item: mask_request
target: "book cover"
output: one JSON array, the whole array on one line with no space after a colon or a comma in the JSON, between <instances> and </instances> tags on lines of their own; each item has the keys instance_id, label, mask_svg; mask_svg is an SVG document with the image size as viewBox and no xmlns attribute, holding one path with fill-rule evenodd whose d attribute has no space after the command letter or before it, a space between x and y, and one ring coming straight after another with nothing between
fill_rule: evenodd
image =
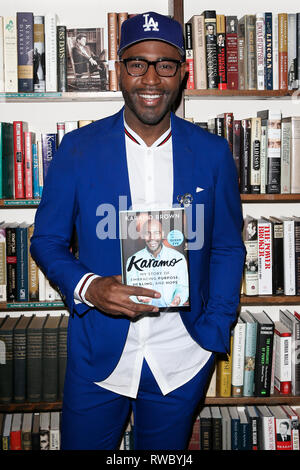
<instances>
[{"instance_id":1,"label":"book cover","mask_svg":"<svg viewBox=\"0 0 300 470\"><path fill-rule=\"evenodd\" d=\"M204 15L195 15L187 22L192 24L192 40L193 48L194 70L194 75L195 89L207 89L207 76L206 53L205 32L204 19Z\"/></svg>"},{"instance_id":2,"label":"book cover","mask_svg":"<svg viewBox=\"0 0 300 470\"><path fill-rule=\"evenodd\" d=\"M68 322L69 318L68 315L62 314L58 329L58 398L61 402L63 398L64 383L66 367L67 359L67 338Z\"/></svg>"},{"instance_id":3,"label":"book cover","mask_svg":"<svg viewBox=\"0 0 300 470\"><path fill-rule=\"evenodd\" d=\"M226 48L225 15L216 15L216 22L217 44L217 60L218 68L217 66L218 76L218 86L219 90L223 90L227 89L227 80L226 57Z\"/></svg>"},{"instance_id":4,"label":"book cover","mask_svg":"<svg viewBox=\"0 0 300 470\"><path fill-rule=\"evenodd\" d=\"M4 16L4 59L5 67L4 71L5 91L7 93L11 92L16 94L18 91L18 62L17 39L17 24L16 15L12 16Z\"/></svg>"},{"instance_id":5,"label":"book cover","mask_svg":"<svg viewBox=\"0 0 300 470\"><path fill-rule=\"evenodd\" d=\"M45 60L46 75L45 78L46 92L57 92L57 27L57 17L55 13L49 12L44 15L45 44L45 53L46 51Z\"/></svg>"},{"instance_id":6,"label":"book cover","mask_svg":"<svg viewBox=\"0 0 300 470\"><path fill-rule=\"evenodd\" d=\"M66 92L68 88L67 81L67 30L66 26L60 25L57 28L57 81L58 79L57 87L58 92Z\"/></svg>"},{"instance_id":7,"label":"book cover","mask_svg":"<svg viewBox=\"0 0 300 470\"><path fill-rule=\"evenodd\" d=\"M33 31L34 27L33 12L17 12L17 33L18 55L18 92L30 93L33 92L33 67L34 45L34 36Z\"/></svg>"},{"instance_id":8,"label":"book cover","mask_svg":"<svg viewBox=\"0 0 300 470\"><path fill-rule=\"evenodd\" d=\"M231 397L238 397L243 396L244 369L245 349L245 345L246 325L239 316L233 332L232 372L231 383Z\"/></svg>"},{"instance_id":9,"label":"book cover","mask_svg":"<svg viewBox=\"0 0 300 470\"><path fill-rule=\"evenodd\" d=\"M275 217L268 217L271 223L272 237L272 244L273 248L272 253L272 278L273 280L272 285L273 295L284 295L284 274L283 265L284 267L283 258L283 238L284 234L283 229L283 221Z\"/></svg>"},{"instance_id":10,"label":"book cover","mask_svg":"<svg viewBox=\"0 0 300 470\"><path fill-rule=\"evenodd\" d=\"M0 403L7 404L12 402L14 393L13 390L13 339L14 329L18 321L19 317L14 317L6 316L0 328L0 351L1 355L0 366Z\"/></svg>"},{"instance_id":11,"label":"book cover","mask_svg":"<svg viewBox=\"0 0 300 470\"><path fill-rule=\"evenodd\" d=\"M273 41L272 12L267 12L264 14L265 24L265 58L266 62L265 67L265 84L266 90L273 90Z\"/></svg>"},{"instance_id":12,"label":"book cover","mask_svg":"<svg viewBox=\"0 0 300 470\"><path fill-rule=\"evenodd\" d=\"M291 393L297 397L300 393L300 362L298 358L299 351L300 347L300 322L296 315L293 315L289 310L285 309L279 311L279 320L292 332L292 336L291 340L292 342L291 357L292 368L291 366L291 376L292 388Z\"/></svg>"},{"instance_id":13,"label":"book cover","mask_svg":"<svg viewBox=\"0 0 300 470\"><path fill-rule=\"evenodd\" d=\"M13 123L0 122L0 154L2 170L1 178L1 198L5 198L9 199L13 198L14 194L14 148L13 127Z\"/></svg>"},{"instance_id":14,"label":"book cover","mask_svg":"<svg viewBox=\"0 0 300 470\"><path fill-rule=\"evenodd\" d=\"M251 191L250 179L251 173L251 119L241 119L241 146L240 169L240 190L241 194L249 194Z\"/></svg>"},{"instance_id":15,"label":"book cover","mask_svg":"<svg viewBox=\"0 0 300 470\"><path fill-rule=\"evenodd\" d=\"M55 152L56 152L57 146L57 134L55 133L42 133L41 136L42 159L43 169L43 181L45 181L50 164Z\"/></svg>"},{"instance_id":16,"label":"book cover","mask_svg":"<svg viewBox=\"0 0 300 470\"><path fill-rule=\"evenodd\" d=\"M143 212L131 211L120 211L120 236L122 263L122 270L123 282L128 285L139 286L156 290L162 295L159 299L153 299L146 297L131 297L134 302L157 306L162 310L175 310L184 308L189 306L189 290L188 257L186 247L186 230L184 212L184 208L176 208L167 210Z\"/></svg>"},{"instance_id":17,"label":"book cover","mask_svg":"<svg viewBox=\"0 0 300 470\"><path fill-rule=\"evenodd\" d=\"M259 422L260 416L255 406L251 405L247 405L249 406L246 406L246 414L247 414L250 425L250 435L251 449L254 450L259 450L259 443L260 439L259 434L259 427L260 429Z\"/></svg>"},{"instance_id":18,"label":"book cover","mask_svg":"<svg viewBox=\"0 0 300 470\"><path fill-rule=\"evenodd\" d=\"M251 216L247 215L244 220L243 235L243 239L246 250L246 255L244 267L244 277L243 281L244 293L246 295L258 295L258 238L257 219Z\"/></svg>"},{"instance_id":19,"label":"book cover","mask_svg":"<svg viewBox=\"0 0 300 470\"><path fill-rule=\"evenodd\" d=\"M21 429L22 417L22 413L13 413L11 429L10 434L10 450L16 451L18 450L22 450L21 441Z\"/></svg>"},{"instance_id":20,"label":"book cover","mask_svg":"<svg viewBox=\"0 0 300 470\"><path fill-rule=\"evenodd\" d=\"M14 331L13 342L13 355L14 385L14 394L13 398L14 402L21 403L26 402L26 334L26 330L30 321L31 321L31 316L22 315L19 320L15 327Z\"/></svg>"},{"instance_id":21,"label":"book cover","mask_svg":"<svg viewBox=\"0 0 300 470\"><path fill-rule=\"evenodd\" d=\"M282 216L278 218L283 221L283 258L284 280L284 295L295 295L296 291L296 280L295 257L295 220L291 217L286 217Z\"/></svg>"},{"instance_id":22,"label":"book cover","mask_svg":"<svg viewBox=\"0 0 300 470\"><path fill-rule=\"evenodd\" d=\"M278 13L278 54L279 76L279 90L288 90L288 13Z\"/></svg>"},{"instance_id":23,"label":"book cover","mask_svg":"<svg viewBox=\"0 0 300 470\"><path fill-rule=\"evenodd\" d=\"M49 440L50 438L49 445L49 450L60 450L60 412L56 411L52 411L51 413L50 411L50 431Z\"/></svg>"},{"instance_id":24,"label":"book cover","mask_svg":"<svg viewBox=\"0 0 300 470\"><path fill-rule=\"evenodd\" d=\"M265 17L264 13L256 13L256 59L257 81L257 90L265 90L265 60L266 59L265 52Z\"/></svg>"},{"instance_id":25,"label":"book cover","mask_svg":"<svg viewBox=\"0 0 300 470\"><path fill-rule=\"evenodd\" d=\"M259 295L272 295L273 283L273 255L272 238L271 223L266 217L262 217L257 221L258 241L258 291Z\"/></svg>"},{"instance_id":26,"label":"book cover","mask_svg":"<svg viewBox=\"0 0 300 470\"><path fill-rule=\"evenodd\" d=\"M282 394L291 394L291 382L292 362L291 358L292 336L291 330L283 323L279 321L275 321L274 336L275 367L274 368L274 386L277 391Z\"/></svg>"},{"instance_id":27,"label":"book cover","mask_svg":"<svg viewBox=\"0 0 300 470\"><path fill-rule=\"evenodd\" d=\"M42 400L46 402L53 402L57 400L58 384L58 327L61 320L61 316L56 316L48 315L43 328L43 336L42 359L43 364L42 373Z\"/></svg>"},{"instance_id":28,"label":"book cover","mask_svg":"<svg viewBox=\"0 0 300 470\"><path fill-rule=\"evenodd\" d=\"M186 86L187 89L194 89L195 87L194 74L194 66L193 45L193 36L192 23L188 22L189 23L185 23L185 43L186 61L188 65L188 76Z\"/></svg>"},{"instance_id":29,"label":"book cover","mask_svg":"<svg viewBox=\"0 0 300 470\"><path fill-rule=\"evenodd\" d=\"M251 193L258 194L260 191L260 184L261 180L260 175L260 163L261 141L261 117L251 117L251 150L250 163L251 161L250 177Z\"/></svg>"},{"instance_id":30,"label":"book cover","mask_svg":"<svg viewBox=\"0 0 300 470\"><path fill-rule=\"evenodd\" d=\"M17 276L16 280L17 282L17 296L16 300L22 302L29 302L28 276L28 228L29 224L25 223L20 223L16 228L16 239L17 261L17 268L16 272Z\"/></svg>"},{"instance_id":31,"label":"book cover","mask_svg":"<svg viewBox=\"0 0 300 470\"><path fill-rule=\"evenodd\" d=\"M44 316L36 316L34 313L27 328L27 369L26 382L27 400L30 402L37 402L41 401L42 395L42 355L43 333L43 327L46 317Z\"/></svg>"},{"instance_id":32,"label":"book cover","mask_svg":"<svg viewBox=\"0 0 300 470\"><path fill-rule=\"evenodd\" d=\"M25 197L24 171L24 163L25 157L24 153L25 149L24 140L24 134L28 129L28 123L21 121L13 121L14 148L14 195L15 199L21 199Z\"/></svg>"},{"instance_id":33,"label":"book cover","mask_svg":"<svg viewBox=\"0 0 300 470\"><path fill-rule=\"evenodd\" d=\"M33 162L32 148L35 138L35 134L31 132L24 132L24 163L25 197L27 199L33 199L33 170L32 166Z\"/></svg>"},{"instance_id":34,"label":"book cover","mask_svg":"<svg viewBox=\"0 0 300 470\"><path fill-rule=\"evenodd\" d=\"M238 21L237 16L226 16L225 20L226 22L226 38L225 36L226 44L226 59L227 81L227 89L237 90L238 88L239 77L238 66L238 36L237 32L238 26Z\"/></svg>"},{"instance_id":35,"label":"book cover","mask_svg":"<svg viewBox=\"0 0 300 470\"><path fill-rule=\"evenodd\" d=\"M111 91L118 91L118 84L116 72L115 67L115 62L118 58L117 54L118 46L118 16L117 12L109 12L107 15L108 44L108 65L109 63L108 72L108 89Z\"/></svg>"},{"instance_id":36,"label":"book cover","mask_svg":"<svg viewBox=\"0 0 300 470\"><path fill-rule=\"evenodd\" d=\"M275 419L273 414L267 406L263 405L258 405L257 409L260 416L259 425L259 450L276 450L275 422Z\"/></svg>"},{"instance_id":37,"label":"book cover","mask_svg":"<svg viewBox=\"0 0 300 470\"><path fill-rule=\"evenodd\" d=\"M34 45L33 68L34 73L33 76L34 88L34 92L46 92L46 86L45 77L46 73L45 66L45 41L44 20L44 16L34 16Z\"/></svg>"},{"instance_id":38,"label":"book cover","mask_svg":"<svg viewBox=\"0 0 300 470\"><path fill-rule=\"evenodd\" d=\"M203 12L204 20L205 33L206 55L207 83L207 88L210 89L218 88L218 70L217 47L216 22L216 11L212 10L206 10Z\"/></svg>"},{"instance_id":39,"label":"book cover","mask_svg":"<svg viewBox=\"0 0 300 470\"><path fill-rule=\"evenodd\" d=\"M104 48L104 28L75 28L67 30L67 77L68 91L79 91L83 92L100 91L108 90L108 75L107 52Z\"/></svg>"},{"instance_id":40,"label":"book cover","mask_svg":"<svg viewBox=\"0 0 300 470\"><path fill-rule=\"evenodd\" d=\"M6 232L6 251L7 273L7 301L10 302L16 301L17 297L17 257L16 234L16 228L18 224L17 223L13 224L8 224L5 226Z\"/></svg>"},{"instance_id":41,"label":"book cover","mask_svg":"<svg viewBox=\"0 0 300 470\"><path fill-rule=\"evenodd\" d=\"M50 450L50 412L41 412L40 415L40 426L39 430L40 444L40 449L41 451Z\"/></svg>"},{"instance_id":42,"label":"book cover","mask_svg":"<svg viewBox=\"0 0 300 470\"><path fill-rule=\"evenodd\" d=\"M291 431L291 423L289 418L282 407L278 405L268 407L270 411L274 416L275 432L275 437L276 449L281 451L286 450L292 450Z\"/></svg>"},{"instance_id":43,"label":"book cover","mask_svg":"<svg viewBox=\"0 0 300 470\"><path fill-rule=\"evenodd\" d=\"M291 191L291 167L290 163L291 141L291 119L283 117L281 121L281 164L280 175L281 173L280 184L281 184L280 191L283 194L289 194Z\"/></svg>"},{"instance_id":44,"label":"book cover","mask_svg":"<svg viewBox=\"0 0 300 470\"><path fill-rule=\"evenodd\" d=\"M243 396L254 396L254 381L255 359L256 354L257 332L257 324L253 318L248 311L244 311L239 314L241 319L245 324L246 328L245 335L245 346L243 380Z\"/></svg>"}]
</instances>

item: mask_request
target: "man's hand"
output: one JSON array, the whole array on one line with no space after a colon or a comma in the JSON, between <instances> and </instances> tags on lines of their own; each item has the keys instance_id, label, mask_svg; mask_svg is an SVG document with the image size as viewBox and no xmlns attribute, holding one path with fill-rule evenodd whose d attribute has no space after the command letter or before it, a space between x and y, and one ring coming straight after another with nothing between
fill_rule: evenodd
<instances>
[{"instance_id":1,"label":"man's hand","mask_svg":"<svg viewBox=\"0 0 300 470\"><path fill-rule=\"evenodd\" d=\"M113 315L118 315L122 314L133 318L141 314L148 312L158 312L159 308L146 305L138 304L131 300L129 296L144 296L154 298L160 298L160 292L140 287L123 285L121 275L117 275L115 276L100 277L93 280L89 286L85 294L85 298L101 311Z\"/></svg>"}]
</instances>

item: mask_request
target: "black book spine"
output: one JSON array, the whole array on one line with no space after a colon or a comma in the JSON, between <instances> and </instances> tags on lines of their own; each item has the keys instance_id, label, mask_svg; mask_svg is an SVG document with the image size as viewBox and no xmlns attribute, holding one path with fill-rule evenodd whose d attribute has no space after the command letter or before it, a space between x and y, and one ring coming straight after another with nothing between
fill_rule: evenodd
<instances>
[{"instance_id":1,"label":"black book spine","mask_svg":"<svg viewBox=\"0 0 300 470\"><path fill-rule=\"evenodd\" d=\"M242 119L241 122L241 148L240 171L240 192L243 194L250 194L250 163L251 141L251 127L250 123L248 119Z\"/></svg>"},{"instance_id":2,"label":"black book spine","mask_svg":"<svg viewBox=\"0 0 300 470\"><path fill-rule=\"evenodd\" d=\"M13 347L14 383L14 401L20 403L25 402L26 398L26 329L21 329L15 331L13 342Z\"/></svg>"},{"instance_id":3,"label":"black book spine","mask_svg":"<svg viewBox=\"0 0 300 470\"><path fill-rule=\"evenodd\" d=\"M217 117L216 119L215 117L215 122L216 134L219 136L224 138L225 136L224 118L225 117Z\"/></svg>"},{"instance_id":4,"label":"black book spine","mask_svg":"<svg viewBox=\"0 0 300 470\"><path fill-rule=\"evenodd\" d=\"M67 31L66 26L61 25L57 27L57 77L58 81L57 84L59 92L67 92L67 51L66 47L67 35Z\"/></svg>"},{"instance_id":5,"label":"black book spine","mask_svg":"<svg viewBox=\"0 0 300 470\"><path fill-rule=\"evenodd\" d=\"M33 43L34 45L33 36L33 14L29 12L17 12L17 39L18 61L18 91L28 93L33 92Z\"/></svg>"},{"instance_id":6,"label":"black book spine","mask_svg":"<svg viewBox=\"0 0 300 470\"><path fill-rule=\"evenodd\" d=\"M7 270L7 301L10 302L16 301L17 295L17 281L16 283L17 275L17 256L16 233L16 227L6 227L6 248Z\"/></svg>"},{"instance_id":7,"label":"black book spine","mask_svg":"<svg viewBox=\"0 0 300 470\"><path fill-rule=\"evenodd\" d=\"M42 384L42 395L43 401L48 402L53 402L57 400L58 378L58 336L56 328L45 328L43 336L43 351Z\"/></svg>"},{"instance_id":8,"label":"black book spine","mask_svg":"<svg viewBox=\"0 0 300 470\"><path fill-rule=\"evenodd\" d=\"M259 446L259 417L257 416L251 416L250 418L249 416L250 430L250 445L252 446L252 450L258 450Z\"/></svg>"},{"instance_id":9,"label":"black book spine","mask_svg":"<svg viewBox=\"0 0 300 470\"><path fill-rule=\"evenodd\" d=\"M240 168L241 148L241 120L234 120L233 123L233 150L232 148L233 153L233 157L236 165L239 182L240 185Z\"/></svg>"},{"instance_id":10,"label":"black book spine","mask_svg":"<svg viewBox=\"0 0 300 470\"><path fill-rule=\"evenodd\" d=\"M42 329L38 328L39 329L29 329L27 335L27 400L30 402L37 402L41 401L42 395Z\"/></svg>"},{"instance_id":11,"label":"black book spine","mask_svg":"<svg viewBox=\"0 0 300 470\"><path fill-rule=\"evenodd\" d=\"M222 450L222 419L220 418L212 418L212 450Z\"/></svg>"},{"instance_id":12,"label":"black book spine","mask_svg":"<svg viewBox=\"0 0 300 470\"><path fill-rule=\"evenodd\" d=\"M7 329L0 332L0 338L1 344L4 344L4 347L2 351L3 356L0 365L0 403L5 404L11 403L13 399L13 329Z\"/></svg>"},{"instance_id":13,"label":"black book spine","mask_svg":"<svg viewBox=\"0 0 300 470\"><path fill-rule=\"evenodd\" d=\"M212 422L211 418L201 418L200 421L200 449L203 450L212 450Z\"/></svg>"},{"instance_id":14,"label":"black book spine","mask_svg":"<svg viewBox=\"0 0 300 470\"><path fill-rule=\"evenodd\" d=\"M208 89L218 88L218 68L217 47L216 24L216 11L204 11L205 31L206 43L207 75L207 85Z\"/></svg>"},{"instance_id":15,"label":"black book spine","mask_svg":"<svg viewBox=\"0 0 300 470\"><path fill-rule=\"evenodd\" d=\"M295 270L296 290L296 295L300 295L300 221L296 220L295 221Z\"/></svg>"},{"instance_id":16,"label":"black book spine","mask_svg":"<svg viewBox=\"0 0 300 470\"><path fill-rule=\"evenodd\" d=\"M273 256L272 277L273 285L272 289L274 295L284 295L284 274L283 265L284 267L283 260L283 223L279 221L272 221L272 238L273 248L272 252Z\"/></svg>"},{"instance_id":17,"label":"black book spine","mask_svg":"<svg viewBox=\"0 0 300 470\"><path fill-rule=\"evenodd\" d=\"M67 359L67 326L60 325L58 332L58 400L62 401L63 397L64 382L65 376L66 367Z\"/></svg>"},{"instance_id":18,"label":"black book spine","mask_svg":"<svg viewBox=\"0 0 300 470\"><path fill-rule=\"evenodd\" d=\"M261 397L270 397L271 373L273 346L274 325L260 325L258 322L257 329L257 345L255 361L254 388L254 396Z\"/></svg>"}]
</instances>

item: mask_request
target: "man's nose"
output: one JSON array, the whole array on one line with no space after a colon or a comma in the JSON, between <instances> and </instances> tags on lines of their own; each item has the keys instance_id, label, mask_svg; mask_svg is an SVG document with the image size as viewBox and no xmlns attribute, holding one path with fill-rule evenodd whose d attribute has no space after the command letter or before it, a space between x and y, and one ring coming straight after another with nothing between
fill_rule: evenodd
<instances>
[{"instance_id":1,"label":"man's nose","mask_svg":"<svg viewBox=\"0 0 300 470\"><path fill-rule=\"evenodd\" d=\"M145 83L160 83L160 77L157 73L154 64L149 64L148 70L147 71L142 77L142 81Z\"/></svg>"}]
</instances>

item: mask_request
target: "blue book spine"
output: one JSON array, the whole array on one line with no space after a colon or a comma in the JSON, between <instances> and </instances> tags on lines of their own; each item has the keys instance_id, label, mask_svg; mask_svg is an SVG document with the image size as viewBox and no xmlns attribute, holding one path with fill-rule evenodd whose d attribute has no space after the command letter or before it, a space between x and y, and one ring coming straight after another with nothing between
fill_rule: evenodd
<instances>
[{"instance_id":1,"label":"blue book spine","mask_svg":"<svg viewBox=\"0 0 300 470\"><path fill-rule=\"evenodd\" d=\"M57 147L57 134L52 133L48 133L46 134L42 134L41 137L42 149L43 171L43 179L45 180L52 159Z\"/></svg>"},{"instance_id":2,"label":"blue book spine","mask_svg":"<svg viewBox=\"0 0 300 470\"><path fill-rule=\"evenodd\" d=\"M245 423L239 423L239 433L240 437L239 444L240 445L239 450L252 450L251 439L251 426L249 422Z\"/></svg>"},{"instance_id":3,"label":"blue book spine","mask_svg":"<svg viewBox=\"0 0 300 470\"><path fill-rule=\"evenodd\" d=\"M21 301L29 302L28 275L28 244L27 227L21 225L16 227L16 237L17 259L17 277L16 281L17 285L17 301L23 302Z\"/></svg>"},{"instance_id":4,"label":"blue book spine","mask_svg":"<svg viewBox=\"0 0 300 470\"><path fill-rule=\"evenodd\" d=\"M40 197L39 184L39 172L38 163L37 144L33 142L32 147L32 155L33 181L33 196L34 198L38 198Z\"/></svg>"},{"instance_id":5,"label":"blue book spine","mask_svg":"<svg viewBox=\"0 0 300 470\"><path fill-rule=\"evenodd\" d=\"M33 54L34 50L33 43L34 45L33 32L34 24L33 13L27 12L17 12L17 39L18 61L18 92L33 92Z\"/></svg>"},{"instance_id":6,"label":"blue book spine","mask_svg":"<svg viewBox=\"0 0 300 470\"><path fill-rule=\"evenodd\" d=\"M231 449L234 450L240 450L240 420L235 418L232 418L231 421Z\"/></svg>"},{"instance_id":7,"label":"blue book spine","mask_svg":"<svg viewBox=\"0 0 300 470\"><path fill-rule=\"evenodd\" d=\"M273 90L273 63L272 30L272 13L268 11L265 15L265 47L266 51L265 76L266 90Z\"/></svg>"},{"instance_id":8,"label":"blue book spine","mask_svg":"<svg viewBox=\"0 0 300 470\"><path fill-rule=\"evenodd\" d=\"M253 322L254 323L247 322L246 325L245 351L245 360L244 375L244 379L243 396L254 396L254 380L255 358L256 351L257 331L257 324Z\"/></svg>"}]
</instances>

